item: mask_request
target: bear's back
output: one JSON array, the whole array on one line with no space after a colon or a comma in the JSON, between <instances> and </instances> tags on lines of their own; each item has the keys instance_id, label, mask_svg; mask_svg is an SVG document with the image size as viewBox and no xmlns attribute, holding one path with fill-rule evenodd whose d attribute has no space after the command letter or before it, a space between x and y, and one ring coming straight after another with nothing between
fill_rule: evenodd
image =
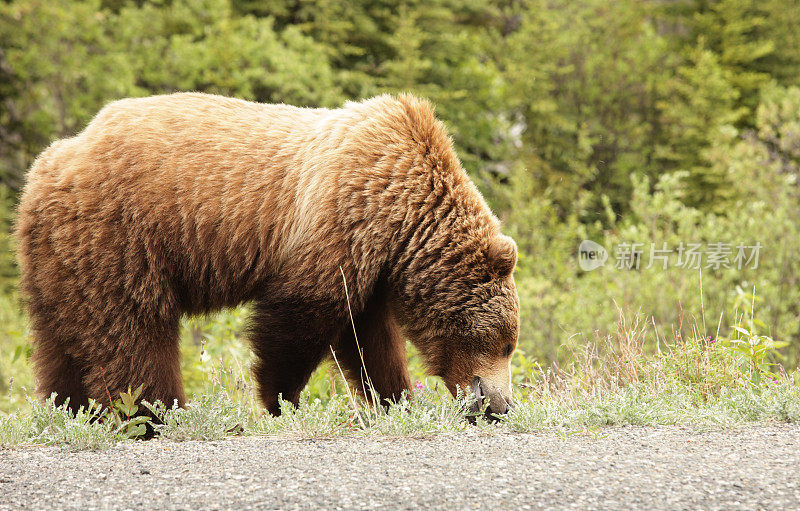
<instances>
[{"instance_id":1,"label":"bear's back","mask_svg":"<svg viewBox=\"0 0 800 511\"><path fill-rule=\"evenodd\" d=\"M430 207L428 201L435 172L452 192L448 201L434 200L433 204L458 202L469 223L494 224L491 213L457 161L448 136L426 102L407 96L382 96L332 110L261 104L204 94L184 93L122 100L110 104L77 136L55 143L39 157L30 172L20 205L20 259L24 267L33 267L32 254L39 250L42 258L57 258L63 270L82 276L78 288L102 287L105 293L111 277L101 278L96 269L132 266L125 278L125 293L144 296L155 293L164 278L192 300L191 311L236 303L258 288L258 281L288 265L322 272L323 261L334 276L354 255L369 254L385 257L401 223L422 222Z\"/></svg>"}]
</instances>

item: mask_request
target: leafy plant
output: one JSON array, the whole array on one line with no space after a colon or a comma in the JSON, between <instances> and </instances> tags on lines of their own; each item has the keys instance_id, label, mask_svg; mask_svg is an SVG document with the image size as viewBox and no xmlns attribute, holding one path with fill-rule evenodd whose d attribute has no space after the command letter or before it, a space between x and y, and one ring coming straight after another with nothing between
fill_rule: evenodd
<instances>
[{"instance_id":1,"label":"leafy plant","mask_svg":"<svg viewBox=\"0 0 800 511\"><path fill-rule=\"evenodd\" d=\"M142 389L142 384L133 391L129 387L127 392L122 392L119 399L115 400L112 407L112 416L118 427L127 438L137 438L145 436L149 419L147 416L137 415L139 407L136 403L141 395Z\"/></svg>"},{"instance_id":2,"label":"leafy plant","mask_svg":"<svg viewBox=\"0 0 800 511\"><path fill-rule=\"evenodd\" d=\"M239 434L248 420L249 412L242 404L231 400L228 394L224 389L211 387L205 394L197 396L183 408L174 405L170 407L159 401L152 403L142 402L142 405L150 411L155 419L152 426L161 438L180 441L195 440L217 440L233 434Z\"/></svg>"},{"instance_id":3,"label":"leafy plant","mask_svg":"<svg viewBox=\"0 0 800 511\"><path fill-rule=\"evenodd\" d=\"M752 300L748 301L744 291L737 289L739 299L737 303L745 309L738 323L732 327L734 334L727 342L728 348L739 356L740 362L753 385L758 386L761 382L763 377L768 377L772 382L777 382L780 377L774 370L779 364L775 361L783 358L779 350L787 346L789 342L781 341L776 341L769 336L759 334L757 329L765 327L764 323L756 318L754 314L756 297L754 289Z\"/></svg>"}]
</instances>

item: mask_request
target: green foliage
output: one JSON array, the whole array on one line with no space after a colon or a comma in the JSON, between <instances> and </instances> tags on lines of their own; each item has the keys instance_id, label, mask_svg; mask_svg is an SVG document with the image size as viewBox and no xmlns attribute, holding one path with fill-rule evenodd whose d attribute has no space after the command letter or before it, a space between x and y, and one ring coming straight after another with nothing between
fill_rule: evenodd
<instances>
[{"instance_id":1,"label":"green foliage","mask_svg":"<svg viewBox=\"0 0 800 511\"><path fill-rule=\"evenodd\" d=\"M0 296L8 296L15 290L18 274L14 258L14 242L12 234L13 228L12 220L13 216L12 212L13 208L13 197L10 188L0 183Z\"/></svg>"},{"instance_id":2,"label":"green foliage","mask_svg":"<svg viewBox=\"0 0 800 511\"><path fill-rule=\"evenodd\" d=\"M152 426L162 438L179 441L198 440L217 440L236 433L241 432L248 416L248 411L242 404L231 400L226 390L217 388L210 388L184 408L180 408L176 406L168 407L159 401L154 404L142 403L153 415L159 421Z\"/></svg>"},{"instance_id":3,"label":"green foliage","mask_svg":"<svg viewBox=\"0 0 800 511\"><path fill-rule=\"evenodd\" d=\"M758 331L767 326L755 317L754 312L756 297L753 293L752 301L748 301L748 296L739 289L738 302L744 310L740 318L739 323L733 326L733 332L730 340L721 340L725 348L738 355L742 369L748 376L753 385L759 385L763 377L767 377L772 381L777 382L779 375L774 372L778 365L775 360L783 358L778 350L787 346L790 343L783 341L776 341L765 335L759 335Z\"/></svg>"},{"instance_id":4,"label":"green foliage","mask_svg":"<svg viewBox=\"0 0 800 511\"><path fill-rule=\"evenodd\" d=\"M238 390L236 396L252 387L249 368L252 361L252 353L242 337L245 327L248 310L244 307L240 307L206 317L185 318L181 327L182 337L182 372L187 395L200 394L209 383L218 383Z\"/></svg>"},{"instance_id":5,"label":"green foliage","mask_svg":"<svg viewBox=\"0 0 800 511\"><path fill-rule=\"evenodd\" d=\"M121 420L116 416L110 419L108 411L95 402L91 402L88 408L81 407L74 415L68 408L68 401L60 406L55 406L55 395L42 402L29 398L27 410L0 417L0 445L40 444L61 446L73 450L106 449L121 441L137 437L139 428L143 421L138 417L131 419Z\"/></svg>"},{"instance_id":6,"label":"green foliage","mask_svg":"<svg viewBox=\"0 0 800 511\"><path fill-rule=\"evenodd\" d=\"M650 425L685 424L710 427L736 427L747 421L771 421L776 420L794 422L800 419L799 393L797 387L783 385L770 387L762 392L749 389L738 389L703 404L698 405L693 402L694 395L689 392L651 392L638 384L612 393L595 396L586 395L567 405L548 399L516 409L505 421L511 431L528 432L556 428L571 430L575 428L595 428L612 425Z\"/></svg>"},{"instance_id":7,"label":"green foliage","mask_svg":"<svg viewBox=\"0 0 800 511\"><path fill-rule=\"evenodd\" d=\"M17 89L16 94L6 98L6 118L15 123L16 137L19 143L12 145L25 152L25 164L52 140L74 134L109 100L144 92L135 86L136 71L114 40L113 27L106 13L101 10L99 0L66 2L52 2L44 0L32 0L0 4L0 33L3 41L5 63ZM8 169L9 177L17 184L24 168ZM13 165L17 160L13 160L5 165Z\"/></svg>"},{"instance_id":8,"label":"green foliage","mask_svg":"<svg viewBox=\"0 0 800 511\"><path fill-rule=\"evenodd\" d=\"M688 63L678 68L677 73L663 84L665 99L658 103L665 129L663 135L665 143L658 147L656 156L661 160L666 170L684 171L686 177L684 202L695 207L707 206L709 210L716 212L723 210L725 206L724 200L730 196L731 186L727 180L730 176L709 164L706 153L714 138L721 129L735 124L746 113L735 105L740 93L731 86L731 74L721 67L715 54L701 46L690 53Z\"/></svg>"},{"instance_id":9,"label":"green foliage","mask_svg":"<svg viewBox=\"0 0 800 511\"><path fill-rule=\"evenodd\" d=\"M137 415L140 407L136 404L140 397L143 388L141 385L134 390L129 387L127 392L122 392L119 398L112 403L111 416L126 438L138 438L146 435L146 424L149 420L147 416Z\"/></svg>"},{"instance_id":10,"label":"green foliage","mask_svg":"<svg viewBox=\"0 0 800 511\"><path fill-rule=\"evenodd\" d=\"M15 294L0 294L0 412L16 409L25 405L27 398L33 391L33 377L29 361L32 352L27 335L27 323Z\"/></svg>"},{"instance_id":11,"label":"green foliage","mask_svg":"<svg viewBox=\"0 0 800 511\"><path fill-rule=\"evenodd\" d=\"M688 339L653 337L638 325L637 318L619 316L617 331L579 352L565 366L553 366L545 370L519 352L514 358L515 408L497 424L489 424L479 417L473 426L464 417L471 403L468 396L450 397L448 392L434 385L415 386L414 392L387 408L371 406L350 394L335 392L328 397L313 396L310 386L302 393L298 407L282 401L280 418L266 415L260 409L253 413L247 402L230 397L239 390L212 381L184 409L158 404L140 403L159 420L152 426L164 440L217 440L233 435L287 435L304 438L321 438L346 435L363 435L419 437L476 431L485 434L553 429L567 435L583 430L600 437L599 426L614 425L688 424L697 426L736 427L750 421L800 421L800 375L770 374L770 365L751 364L752 356L739 350L738 337L731 341L693 337ZM65 406L55 407L53 397L43 403L31 400L27 408L0 418L0 445L52 444L74 449L101 449L138 436L142 418L127 418L141 409L136 403L138 391L128 391L116 403L111 416L95 404L73 416ZM751 316L742 316L750 327L748 345L754 346L752 335L759 322ZM755 370L771 377L759 380L752 377Z\"/></svg>"},{"instance_id":12,"label":"green foliage","mask_svg":"<svg viewBox=\"0 0 800 511\"><path fill-rule=\"evenodd\" d=\"M660 85L676 59L668 53L666 41L647 20L649 15L647 4L632 1L614 2L589 0L580 2L532 2L528 8L509 7L504 13L509 23L517 19L518 30L502 30L494 36L497 59L506 70L504 77L508 82L507 109L523 128L519 159L559 207L576 212L591 223L602 216L602 196L607 196L616 209L624 209L630 189L630 174L656 175L658 170L653 164L653 139L660 127L655 115Z\"/></svg>"},{"instance_id":13,"label":"green foliage","mask_svg":"<svg viewBox=\"0 0 800 511\"><path fill-rule=\"evenodd\" d=\"M796 29L800 20L800 4L795 0L769 0L765 1L745 0L686 0L664 4L661 8L667 15L667 19L676 23L676 29L686 36L674 38L677 44L686 43L709 48L717 57L721 66L729 73L731 84L737 90L738 105L753 110L758 103L760 89L774 79L785 85L797 85L800 78L800 53L798 49L798 33ZM742 125L752 125L752 117L742 118Z\"/></svg>"},{"instance_id":14,"label":"green foliage","mask_svg":"<svg viewBox=\"0 0 800 511\"><path fill-rule=\"evenodd\" d=\"M343 98L335 85L324 47L292 27L277 33L270 19L236 15L227 0L186 0L167 3L156 2L122 8L117 15L110 15L115 29L115 42L122 45L121 51L134 57L128 66L136 71L137 85L149 91L197 90L240 97L265 102L284 102L305 106L326 106L339 103Z\"/></svg>"},{"instance_id":15,"label":"green foliage","mask_svg":"<svg viewBox=\"0 0 800 511\"><path fill-rule=\"evenodd\" d=\"M686 337L694 319L700 320L706 335L713 335L722 315L721 332L726 335L735 318L736 289L756 290L761 299L761 316L771 329L769 335L778 342L790 341L800 334L797 305L800 301L800 269L795 255L800 248L796 212L800 206L797 186L800 95L796 89L766 88L762 103L757 110L756 129L739 132L730 124L719 126L714 135L702 143L707 174L717 176L726 183L726 196L712 211L706 205L688 206L686 197L692 182L689 172L666 173L654 182L632 176L628 213L616 214L609 200L603 203L595 224L579 220L580 199L572 213L561 216L548 190L537 194L538 182L523 169L513 169L505 185L493 185L491 199L504 214L505 228L516 239L521 252L516 274L522 309L521 347L540 360L553 360L560 345L575 346L614 328L618 307L627 312L643 312L657 323ZM676 249L683 244L727 243L734 253L739 244L762 246L758 267L709 268L704 260L702 270L679 267ZM582 239L591 239L606 247L611 257L605 267L587 273L579 270L576 251ZM614 267L615 250L620 244L642 242L643 264L638 271ZM649 264L651 244L657 249L665 245L673 250L668 268ZM788 355L787 367L795 367L800 348L794 341L781 350ZM686 317L686 311L703 311L705 318ZM703 165L698 157L694 165Z\"/></svg>"}]
</instances>

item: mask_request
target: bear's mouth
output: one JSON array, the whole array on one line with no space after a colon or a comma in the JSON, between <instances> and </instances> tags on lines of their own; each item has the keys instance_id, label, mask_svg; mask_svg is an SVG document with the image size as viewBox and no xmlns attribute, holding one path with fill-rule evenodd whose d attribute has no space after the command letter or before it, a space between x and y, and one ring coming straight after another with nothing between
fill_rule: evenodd
<instances>
[{"instance_id":1,"label":"bear's mouth","mask_svg":"<svg viewBox=\"0 0 800 511\"><path fill-rule=\"evenodd\" d=\"M474 401L470 408L470 422L474 423L476 418L485 408L484 415L487 421L492 422L496 422L499 420L498 415L505 414L514 408L511 403L501 396L499 392L489 387L479 376L475 376L471 383L471 392L474 397Z\"/></svg>"}]
</instances>

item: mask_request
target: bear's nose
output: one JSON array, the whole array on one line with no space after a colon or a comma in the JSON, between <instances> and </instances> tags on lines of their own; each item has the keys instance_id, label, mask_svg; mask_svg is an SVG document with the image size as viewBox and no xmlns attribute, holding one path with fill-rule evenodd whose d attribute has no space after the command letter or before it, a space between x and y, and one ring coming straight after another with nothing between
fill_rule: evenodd
<instances>
[{"instance_id":1,"label":"bear's nose","mask_svg":"<svg viewBox=\"0 0 800 511\"><path fill-rule=\"evenodd\" d=\"M514 406L502 396L498 390L494 389L491 385L487 385L479 376L475 376L472 381L471 389L475 399L471 412L475 413L480 412L487 400L489 405L486 410L486 418L491 421L496 420L494 414L507 414Z\"/></svg>"}]
</instances>

